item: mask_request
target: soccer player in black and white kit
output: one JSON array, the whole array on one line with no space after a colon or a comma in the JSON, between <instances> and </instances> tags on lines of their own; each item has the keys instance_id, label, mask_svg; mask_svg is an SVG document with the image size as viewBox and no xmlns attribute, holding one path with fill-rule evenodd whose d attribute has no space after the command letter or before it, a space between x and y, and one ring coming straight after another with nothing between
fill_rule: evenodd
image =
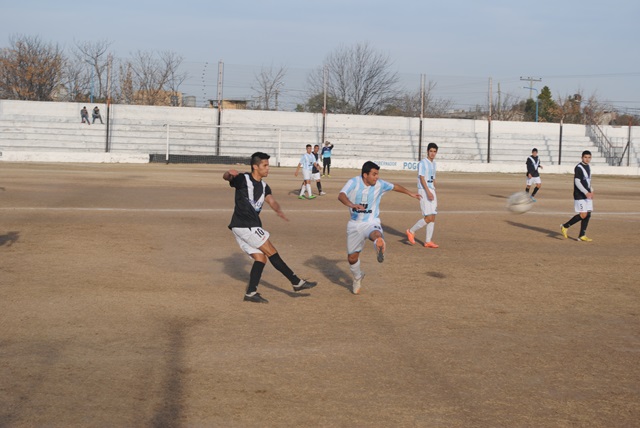
<instances>
[{"instance_id":1,"label":"soccer player in black and white kit","mask_svg":"<svg viewBox=\"0 0 640 428\"><path fill-rule=\"evenodd\" d=\"M296 292L314 287L318 283L299 279L282 259L270 240L270 233L263 229L259 215L265 201L282 219L289 221L273 196L270 187L262 180L269 174L269 154L257 152L251 156L251 173L245 173L241 174L232 169L223 174L223 179L229 182L230 186L235 188L235 207L229 228L233 233L241 249L253 258L254 262L250 274L249 283L243 300L258 303L269 303L256 291L264 268L268 259L276 269L284 275L291 283Z\"/></svg>"},{"instance_id":2,"label":"soccer player in black and white kit","mask_svg":"<svg viewBox=\"0 0 640 428\"><path fill-rule=\"evenodd\" d=\"M527 176L525 192L528 194L531 186L536 185L531 195L531 200L536 203L535 195L539 190L541 186L541 180L540 175L538 169L543 167L540 163L538 152L537 148L533 148L531 156L528 157L526 161L527 172Z\"/></svg>"},{"instance_id":3,"label":"soccer player in black and white kit","mask_svg":"<svg viewBox=\"0 0 640 428\"><path fill-rule=\"evenodd\" d=\"M564 238L568 238L567 230L570 227L581 220L581 226L578 241L591 242L593 239L586 237L586 232L593 207L593 189L591 185L591 176L590 163L592 156L591 151L583 151L581 162L574 168L574 184L573 189L574 204L576 215L567 222L561 225L561 232Z\"/></svg>"}]
</instances>

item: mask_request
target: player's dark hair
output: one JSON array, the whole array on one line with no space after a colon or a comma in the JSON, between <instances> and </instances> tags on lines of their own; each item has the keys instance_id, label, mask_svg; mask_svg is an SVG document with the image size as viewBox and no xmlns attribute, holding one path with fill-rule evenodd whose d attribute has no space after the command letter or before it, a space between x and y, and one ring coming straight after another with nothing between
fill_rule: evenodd
<instances>
[{"instance_id":1,"label":"player's dark hair","mask_svg":"<svg viewBox=\"0 0 640 428\"><path fill-rule=\"evenodd\" d=\"M581 157L585 156L586 155L592 155L592 154L589 150L585 150L584 152L583 150Z\"/></svg>"},{"instance_id":2,"label":"player's dark hair","mask_svg":"<svg viewBox=\"0 0 640 428\"><path fill-rule=\"evenodd\" d=\"M432 142L433 143L429 143L427 147L427 151L428 151L432 148L434 148L437 152L438 148L437 144Z\"/></svg>"},{"instance_id":3,"label":"player's dark hair","mask_svg":"<svg viewBox=\"0 0 640 428\"><path fill-rule=\"evenodd\" d=\"M534 152L538 152L538 149L537 148L533 148L532 150L532 154Z\"/></svg>"},{"instance_id":4,"label":"player's dark hair","mask_svg":"<svg viewBox=\"0 0 640 428\"><path fill-rule=\"evenodd\" d=\"M311 144L307 144L306 147L306 148L311 147L312 147Z\"/></svg>"},{"instance_id":5,"label":"player's dark hair","mask_svg":"<svg viewBox=\"0 0 640 428\"><path fill-rule=\"evenodd\" d=\"M319 148L319 145L315 144L317 145L314 145L314 148L317 148L315 147Z\"/></svg>"},{"instance_id":6,"label":"player's dark hair","mask_svg":"<svg viewBox=\"0 0 640 428\"><path fill-rule=\"evenodd\" d=\"M380 170L380 168L378 165L371 161L368 161L363 164L361 172L361 176L365 174L369 174L372 169Z\"/></svg>"},{"instance_id":7,"label":"player's dark hair","mask_svg":"<svg viewBox=\"0 0 640 428\"><path fill-rule=\"evenodd\" d=\"M268 160L271 156L263 152L255 152L251 157L250 162L251 166L260 164L262 160Z\"/></svg>"}]
</instances>

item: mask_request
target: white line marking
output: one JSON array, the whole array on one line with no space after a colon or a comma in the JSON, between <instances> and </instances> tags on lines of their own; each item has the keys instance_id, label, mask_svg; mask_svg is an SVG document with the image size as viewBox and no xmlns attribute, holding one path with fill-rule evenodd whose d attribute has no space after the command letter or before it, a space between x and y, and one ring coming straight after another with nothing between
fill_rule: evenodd
<instances>
[{"instance_id":1,"label":"white line marking","mask_svg":"<svg viewBox=\"0 0 640 428\"><path fill-rule=\"evenodd\" d=\"M174 208L137 208L89 207L0 207L0 211L69 211L92 212L142 212L195 213L215 213L220 212L224 213L233 212L233 208L208 208L196 209ZM460 214L464 215L475 214L512 214L505 209L505 210L466 210L440 211L437 215L448 214ZM344 213L347 220L348 216L348 209L301 210L299 209L284 209L285 213L303 213L307 214L320 213ZM533 211L513 216L530 215L562 215L575 214L572 210L565 211ZM594 211L593 216L640 216L640 212L608 212ZM383 210L381 214L382 218L386 214L415 214L416 210ZM268 209L263 211L265 213L273 212Z\"/></svg>"}]
</instances>

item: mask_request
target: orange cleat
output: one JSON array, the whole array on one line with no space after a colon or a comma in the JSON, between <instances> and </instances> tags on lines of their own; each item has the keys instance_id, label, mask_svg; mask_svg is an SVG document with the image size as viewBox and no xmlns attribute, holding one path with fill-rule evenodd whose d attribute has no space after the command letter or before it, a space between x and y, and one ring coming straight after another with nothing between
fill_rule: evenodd
<instances>
[{"instance_id":1,"label":"orange cleat","mask_svg":"<svg viewBox=\"0 0 640 428\"><path fill-rule=\"evenodd\" d=\"M424 247L429 248L439 248L439 245L438 245L431 241L430 241L426 243L425 242Z\"/></svg>"},{"instance_id":2,"label":"orange cleat","mask_svg":"<svg viewBox=\"0 0 640 428\"><path fill-rule=\"evenodd\" d=\"M408 229L406 231L406 235L408 240L411 245L414 245L415 243L415 234L413 233Z\"/></svg>"}]
</instances>

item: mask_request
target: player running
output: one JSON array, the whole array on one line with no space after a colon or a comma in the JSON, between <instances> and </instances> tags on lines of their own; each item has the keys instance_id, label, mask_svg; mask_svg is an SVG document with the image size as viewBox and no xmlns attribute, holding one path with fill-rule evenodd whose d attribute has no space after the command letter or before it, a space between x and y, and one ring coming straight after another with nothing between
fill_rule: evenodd
<instances>
[{"instance_id":1,"label":"player running","mask_svg":"<svg viewBox=\"0 0 640 428\"><path fill-rule=\"evenodd\" d=\"M340 192L338 200L350 209L350 219L347 225L347 244L348 260L353 278L352 290L353 294L359 294L364 273L360 269L359 253L363 250L366 239L373 241L379 263L383 262L386 246L383 237L383 232L379 218L381 197L387 192L393 190L420 199L420 195L412 193L401 185L395 185L378 178L380 167L373 162L367 161L362 166L361 175L350 179L344 186Z\"/></svg>"}]
</instances>

